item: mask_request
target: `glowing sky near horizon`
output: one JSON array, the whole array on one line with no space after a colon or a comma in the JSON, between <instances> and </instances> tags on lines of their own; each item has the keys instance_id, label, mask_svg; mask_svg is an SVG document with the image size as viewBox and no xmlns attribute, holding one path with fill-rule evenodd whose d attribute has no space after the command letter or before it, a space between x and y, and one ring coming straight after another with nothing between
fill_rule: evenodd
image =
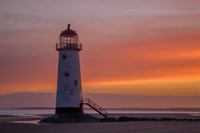
<instances>
[{"instance_id":1,"label":"glowing sky near horizon","mask_svg":"<svg viewBox=\"0 0 200 133\"><path fill-rule=\"evenodd\" d=\"M195 95L200 96L200 0L129 0L125 1L115 0L87 0L83 1L79 0L70 1L66 0L19 0L15 1L11 0L0 0L0 66L0 94L6 94L16 92L56 92L58 54L55 48L55 44L61 31L66 29L68 23L72 24L71 28L77 31L83 45L83 49L80 53L83 88L83 92L88 93L138 94L145 95Z\"/></svg>"}]
</instances>

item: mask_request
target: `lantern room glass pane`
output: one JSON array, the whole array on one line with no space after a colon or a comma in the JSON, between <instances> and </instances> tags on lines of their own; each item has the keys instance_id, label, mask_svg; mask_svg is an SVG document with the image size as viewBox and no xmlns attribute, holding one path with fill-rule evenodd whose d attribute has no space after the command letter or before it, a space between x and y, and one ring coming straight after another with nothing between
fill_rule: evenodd
<instances>
[{"instance_id":1,"label":"lantern room glass pane","mask_svg":"<svg viewBox=\"0 0 200 133\"><path fill-rule=\"evenodd\" d=\"M75 35L74 37L61 37L60 42L61 40L60 44L62 45L73 44L78 44L78 39Z\"/></svg>"}]
</instances>

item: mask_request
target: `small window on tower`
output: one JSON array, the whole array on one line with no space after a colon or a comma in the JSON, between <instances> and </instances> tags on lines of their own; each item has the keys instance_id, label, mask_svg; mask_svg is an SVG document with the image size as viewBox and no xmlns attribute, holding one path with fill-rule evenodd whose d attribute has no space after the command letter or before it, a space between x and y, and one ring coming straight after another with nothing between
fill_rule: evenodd
<instances>
[{"instance_id":1,"label":"small window on tower","mask_svg":"<svg viewBox=\"0 0 200 133\"><path fill-rule=\"evenodd\" d=\"M65 59L66 59L66 55L62 55L62 58Z\"/></svg>"},{"instance_id":2,"label":"small window on tower","mask_svg":"<svg viewBox=\"0 0 200 133\"><path fill-rule=\"evenodd\" d=\"M69 77L69 72L65 72L64 75L65 77Z\"/></svg>"},{"instance_id":3,"label":"small window on tower","mask_svg":"<svg viewBox=\"0 0 200 133\"><path fill-rule=\"evenodd\" d=\"M75 83L75 87L76 86L78 85L78 81L76 79L74 83Z\"/></svg>"}]
</instances>

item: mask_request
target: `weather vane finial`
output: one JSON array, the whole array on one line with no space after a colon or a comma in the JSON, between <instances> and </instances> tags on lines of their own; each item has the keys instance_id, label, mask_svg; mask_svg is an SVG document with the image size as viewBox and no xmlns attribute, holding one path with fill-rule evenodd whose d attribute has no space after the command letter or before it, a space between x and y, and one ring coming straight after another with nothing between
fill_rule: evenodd
<instances>
[{"instance_id":1,"label":"weather vane finial","mask_svg":"<svg viewBox=\"0 0 200 133\"><path fill-rule=\"evenodd\" d=\"M71 24L68 24L68 29L70 29Z\"/></svg>"}]
</instances>

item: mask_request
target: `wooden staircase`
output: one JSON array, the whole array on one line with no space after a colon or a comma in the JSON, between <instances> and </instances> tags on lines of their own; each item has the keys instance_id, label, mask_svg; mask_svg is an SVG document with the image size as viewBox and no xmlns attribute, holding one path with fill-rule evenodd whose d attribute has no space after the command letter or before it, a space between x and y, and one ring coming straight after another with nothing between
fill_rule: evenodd
<instances>
[{"instance_id":1,"label":"wooden staircase","mask_svg":"<svg viewBox=\"0 0 200 133\"><path fill-rule=\"evenodd\" d=\"M102 108L94 102L88 98L83 98L81 104L85 104L92 108L93 109L106 118L109 118L107 116L108 112L104 109Z\"/></svg>"}]
</instances>

